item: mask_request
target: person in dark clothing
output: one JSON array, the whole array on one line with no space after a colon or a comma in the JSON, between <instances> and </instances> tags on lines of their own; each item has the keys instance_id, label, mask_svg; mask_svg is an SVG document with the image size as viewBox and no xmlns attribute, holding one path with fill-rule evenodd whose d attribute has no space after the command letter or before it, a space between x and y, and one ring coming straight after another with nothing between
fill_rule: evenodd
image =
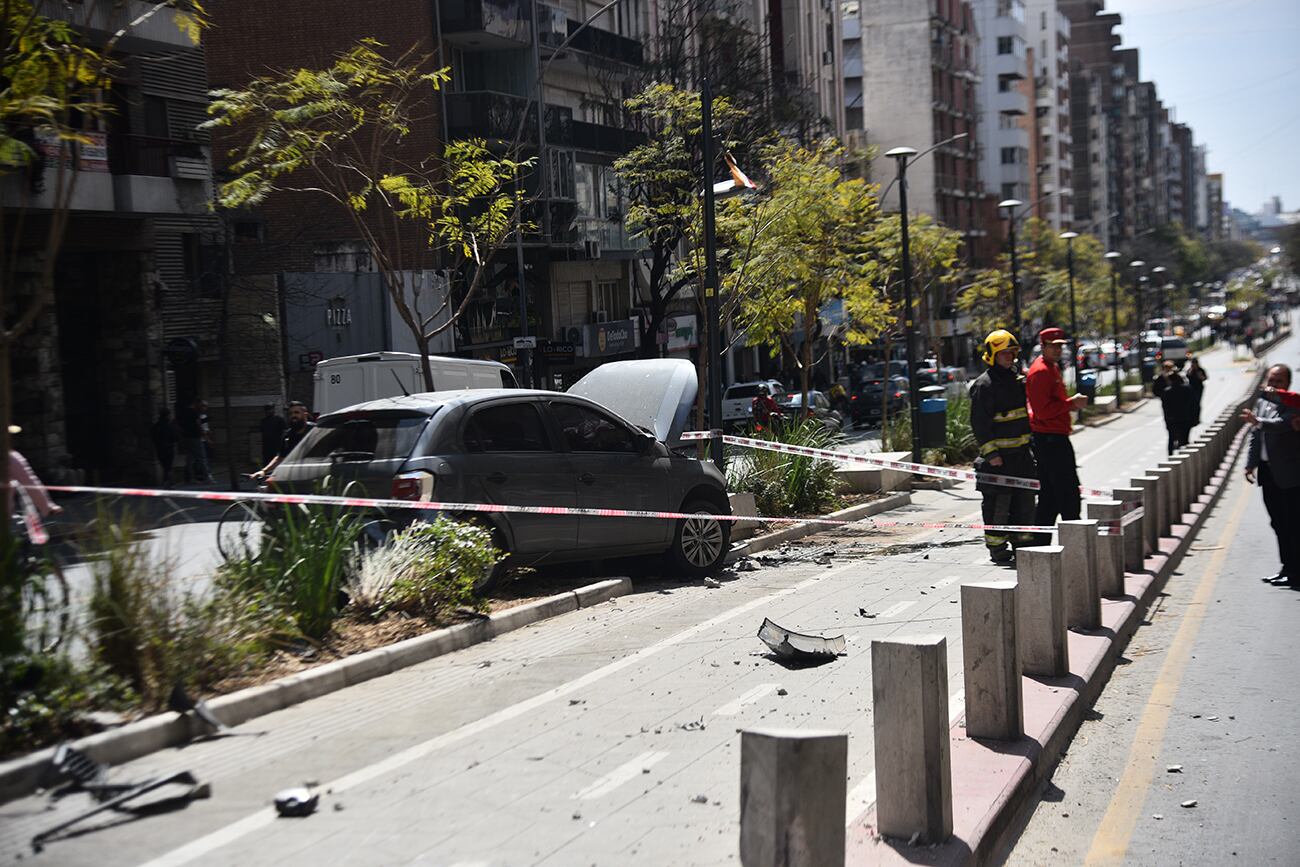
<instances>
[{"instance_id":1,"label":"person in dark clothing","mask_svg":"<svg viewBox=\"0 0 1300 867\"><path fill-rule=\"evenodd\" d=\"M974 380L969 389L971 428L981 450L975 462L975 472L1032 479L1038 477L1030 443L1031 436L1024 383L1016 368L1018 343L1010 331L998 330L989 334L982 347L982 356L989 369ZM982 512L985 523L990 525L1027 524L1033 519L1035 500L1032 491L980 480L976 486L983 496ZM1013 549L1023 544L1032 544L1032 536L1027 534L1015 535L987 529L984 535L986 547L994 563L1008 564L1014 561Z\"/></svg>"},{"instance_id":2,"label":"person in dark clothing","mask_svg":"<svg viewBox=\"0 0 1300 867\"><path fill-rule=\"evenodd\" d=\"M1039 474L1040 488L1034 524L1042 526L1053 526L1058 518L1073 520L1080 518L1081 500L1075 454L1070 439L1072 411L1086 407L1087 398L1078 394L1067 398L1060 366L1063 346L1068 342L1061 328L1047 328L1040 332L1041 355L1032 365L1025 380L1032 434L1032 447Z\"/></svg>"},{"instance_id":3,"label":"person in dark clothing","mask_svg":"<svg viewBox=\"0 0 1300 867\"><path fill-rule=\"evenodd\" d=\"M1172 362L1164 361L1160 375L1153 381L1153 394L1161 400L1168 437L1167 447L1169 455L1188 442L1195 417L1195 399L1189 386L1175 368Z\"/></svg>"},{"instance_id":4,"label":"person in dark clothing","mask_svg":"<svg viewBox=\"0 0 1300 867\"><path fill-rule=\"evenodd\" d=\"M187 483L194 481L205 482L210 480L210 474L206 444L207 430L207 403L200 398L195 397L189 404L178 409L176 422L180 432L182 448L185 459L184 478Z\"/></svg>"},{"instance_id":5,"label":"person in dark clothing","mask_svg":"<svg viewBox=\"0 0 1300 867\"><path fill-rule=\"evenodd\" d=\"M1271 524L1277 538L1281 563L1279 573L1263 578L1267 582L1300 590L1300 415L1290 407L1276 405L1263 396L1253 408L1242 411L1242 419L1254 427L1250 437L1245 472L1246 481L1254 483L1257 475ZM1267 372L1266 385L1271 389L1283 390L1290 388L1291 370L1285 365L1275 365Z\"/></svg>"},{"instance_id":6,"label":"person in dark clothing","mask_svg":"<svg viewBox=\"0 0 1300 867\"><path fill-rule=\"evenodd\" d=\"M286 423L283 417L276 412L275 404L267 403L264 408L264 416L259 423L261 445L262 465L266 465L279 453L286 428Z\"/></svg>"},{"instance_id":7,"label":"person in dark clothing","mask_svg":"<svg viewBox=\"0 0 1300 867\"><path fill-rule=\"evenodd\" d=\"M1185 374L1188 386L1193 398L1193 416L1192 427L1197 426L1201 424L1200 416L1204 385L1209 376L1201 366L1197 358L1193 356L1189 358L1189 364Z\"/></svg>"},{"instance_id":8,"label":"person in dark clothing","mask_svg":"<svg viewBox=\"0 0 1300 867\"><path fill-rule=\"evenodd\" d=\"M172 483L172 473L174 465L176 446L180 442L181 436L179 429L172 419L171 412L165 408L158 411L158 417L151 429L151 435L156 457L162 470L162 482L169 487Z\"/></svg>"},{"instance_id":9,"label":"person in dark clothing","mask_svg":"<svg viewBox=\"0 0 1300 867\"><path fill-rule=\"evenodd\" d=\"M297 401L293 401L288 405L289 413L289 419L287 428L281 440L279 451L264 467L255 473L251 474L251 478L260 481L268 477L274 470L315 425L310 420L310 413L306 405Z\"/></svg>"}]
</instances>

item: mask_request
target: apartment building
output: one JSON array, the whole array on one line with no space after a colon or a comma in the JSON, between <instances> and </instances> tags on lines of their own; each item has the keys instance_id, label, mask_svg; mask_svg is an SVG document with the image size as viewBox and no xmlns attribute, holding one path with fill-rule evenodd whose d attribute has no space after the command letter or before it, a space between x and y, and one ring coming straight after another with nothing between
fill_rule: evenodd
<instances>
[{"instance_id":1,"label":"apartment building","mask_svg":"<svg viewBox=\"0 0 1300 867\"><path fill-rule=\"evenodd\" d=\"M933 0L927 3L893 0L863 5L851 0L843 4L846 121L849 133L879 149L871 167L871 176L884 187L896 172L894 161L883 154L895 147L908 146L923 151L934 144L940 146L909 169L908 206L962 231L975 242L984 237L990 212L979 170L980 141L978 91L978 36L971 4L962 0ZM899 207L896 184L883 201L885 209ZM940 145L959 132L967 134L965 139Z\"/></svg>"},{"instance_id":2,"label":"apartment building","mask_svg":"<svg viewBox=\"0 0 1300 867\"><path fill-rule=\"evenodd\" d=\"M24 431L17 443L46 480L81 478L103 483L154 483L158 476L149 429L159 410L189 403L196 396L212 397L220 378L219 317L223 292L220 222L211 215L212 181L210 143L197 125L206 117L208 83L202 51L179 29L173 10L161 9L132 27L149 7L136 3L47 5L46 12L73 20L91 45L103 45L121 29L112 58L118 63L110 96L115 112L102 119L88 121L84 143L65 145L36 137L43 158L29 170L6 175L0 185L0 201L10 215L22 214L29 233L17 241L20 250L49 225L59 165L74 188L64 242L55 265L55 297L14 353L14 418ZM19 286L42 265L37 255L19 256ZM279 390L275 381L256 384L270 393Z\"/></svg>"},{"instance_id":3,"label":"apartment building","mask_svg":"<svg viewBox=\"0 0 1300 867\"><path fill-rule=\"evenodd\" d=\"M1034 58L1033 83L1035 98L1033 122L1037 145L1032 184L1033 213L1060 231L1072 226L1074 218L1073 138L1074 130L1071 111L1070 46L1071 31L1069 18L1059 9L1058 0L1029 0L1026 8L1030 47Z\"/></svg>"},{"instance_id":4,"label":"apartment building","mask_svg":"<svg viewBox=\"0 0 1300 867\"><path fill-rule=\"evenodd\" d=\"M971 5L978 34L979 106L980 175L986 188L1003 199L1016 199L1030 205L1037 197L1032 186L1032 164L1037 144L1033 137L1033 99L1029 82L1033 66L1027 41L1026 8L1022 0L973 0Z\"/></svg>"}]
</instances>

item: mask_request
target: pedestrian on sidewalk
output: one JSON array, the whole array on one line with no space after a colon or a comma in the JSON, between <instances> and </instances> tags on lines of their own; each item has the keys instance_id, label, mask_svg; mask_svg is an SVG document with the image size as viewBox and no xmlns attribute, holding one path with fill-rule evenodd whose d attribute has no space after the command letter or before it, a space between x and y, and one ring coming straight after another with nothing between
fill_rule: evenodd
<instances>
[{"instance_id":1,"label":"pedestrian on sidewalk","mask_svg":"<svg viewBox=\"0 0 1300 867\"><path fill-rule=\"evenodd\" d=\"M207 422L207 403L196 396L188 405L180 408L177 414L177 422L181 435L181 443L185 459L184 479L187 483L194 482L202 483L211 480L205 441Z\"/></svg>"},{"instance_id":2,"label":"pedestrian on sidewalk","mask_svg":"<svg viewBox=\"0 0 1300 867\"><path fill-rule=\"evenodd\" d=\"M61 513L63 508L53 502L45 486L22 454L15 449L11 448L8 455L8 478L10 483L4 490L6 520L21 513L16 507L16 498L19 502L30 503L41 518ZM11 437L19 435L23 430L19 425L9 425L8 430ZM21 488L25 496L17 497L16 493Z\"/></svg>"},{"instance_id":3,"label":"pedestrian on sidewalk","mask_svg":"<svg viewBox=\"0 0 1300 867\"><path fill-rule=\"evenodd\" d=\"M1172 362L1164 361L1160 375L1153 381L1153 394L1161 400L1167 435L1167 450L1170 455L1189 441L1191 428L1194 422L1195 400L1189 385L1177 371Z\"/></svg>"},{"instance_id":4,"label":"pedestrian on sidewalk","mask_svg":"<svg viewBox=\"0 0 1300 867\"><path fill-rule=\"evenodd\" d=\"M1253 426L1248 451L1245 473L1246 480L1253 484L1257 476L1271 524L1277 538L1281 564L1279 573L1262 578L1266 582L1300 589L1300 430L1300 417L1295 410L1285 406L1279 407L1266 398L1260 398L1254 408L1242 411L1242 419ZM1291 371L1288 366L1280 364L1270 367L1266 377L1266 386L1282 392L1291 388Z\"/></svg>"},{"instance_id":5,"label":"pedestrian on sidewalk","mask_svg":"<svg viewBox=\"0 0 1300 867\"><path fill-rule=\"evenodd\" d=\"M159 410L157 419L151 429L151 435L156 457L160 466L162 474L162 482L166 487L171 487L176 447L181 438L180 432L172 419L170 410L164 408Z\"/></svg>"},{"instance_id":6,"label":"pedestrian on sidewalk","mask_svg":"<svg viewBox=\"0 0 1300 867\"><path fill-rule=\"evenodd\" d=\"M1058 517L1072 521L1080 517L1081 502L1075 455L1070 439L1072 411L1085 407L1088 398L1078 394L1067 397L1060 366L1060 360L1064 346L1068 341L1062 329L1053 327L1040 331L1041 354L1031 365L1026 381L1032 449L1037 466L1040 485L1035 520L1037 526L1054 526Z\"/></svg>"},{"instance_id":7,"label":"pedestrian on sidewalk","mask_svg":"<svg viewBox=\"0 0 1300 867\"><path fill-rule=\"evenodd\" d=\"M1030 442L1031 436L1024 380L1017 367L1019 344L1008 330L995 330L987 336L982 347L982 358L989 368L970 385L970 424L981 451L975 462L975 471L983 475L1000 475L1031 479L1038 477ZM991 525L1024 525L1033 520L1035 504L1033 491L998 484L982 479L976 485L983 496L982 515L985 523ZM985 530L984 538L991 560L1000 565L1014 562L1014 548L1033 542L1033 536Z\"/></svg>"},{"instance_id":8,"label":"pedestrian on sidewalk","mask_svg":"<svg viewBox=\"0 0 1300 867\"><path fill-rule=\"evenodd\" d=\"M1193 419L1192 426L1199 426L1201 422L1200 416L1204 385L1208 378L1208 374L1200 364L1197 356L1190 356L1186 375L1187 383L1193 397Z\"/></svg>"}]
</instances>

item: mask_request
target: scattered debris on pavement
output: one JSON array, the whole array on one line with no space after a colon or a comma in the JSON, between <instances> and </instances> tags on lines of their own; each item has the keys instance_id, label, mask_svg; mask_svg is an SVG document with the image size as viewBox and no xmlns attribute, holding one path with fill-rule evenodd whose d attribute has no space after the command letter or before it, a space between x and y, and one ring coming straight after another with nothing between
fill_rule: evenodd
<instances>
[{"instance_id":1,"label":"scattered debris on pavement","mask_svg":"<svg viewBox=\"0 0 1300 867\"><path fill-rule=\"evenodd\" d=\"M695 720L684 723L680 723L676 725L677 729L685 731L704 731L706 727L702 716L699 720Z\"/></svg>"},{"instance_id":2,"label":"scattered debris on pavement","mask_svg":"<svg viewBox=\"0 0 1300 867\"><path fill-rule=\"evenodd\" d=\"M844 635L828 638L823 636L803 634L784 628L765 618L757 634L760 640L770 648L777 657L798 661L823 661L834 658L845 652L846 640Z\"/></svg>"},{"instance_id":3,"label":"scattered debris on pavement","mask_svg":"<svg viewBox=\"0 0 1300 867\"><path fill-rule=\"evenodd\" d=\"M1181 773L1183 765L1178 764L1175 764L1166 766L1166 773Z\"/></svg>"},{"instance_id":4,"label":"scattered debris on pavement","mask_svg":"<svg viewBox=\"0 0 1300 867\"><path fill-rule=\"evenodd\" d=\"M707 795L700 794L695 796L691 799L693 803L702 804L706 804L710 801Z\"/></svg>"},{"instance_id":5,"label":"scattered debris on pavement","mask_svg":"<svg viewBox=\"0 0 1300 867\"><path fill-rule=\"evenodd\" d=\"M782 696L788 696L788 691L784 688L778 688L775 695Z\"/></svg>"},{"instance_id":6,"label":"scattered debris on pavement","mask_svg":"<svg viewBox=\"0 0 1300 867\"><path fill-rule=\"evenodd\" d=\"M275 795L274 802L275 807L280 817L303 817L311 815L317 809L319 802L319 793L313 792L306 786L285 789Z\"/></svg>"},{"instance_id":7,"label":"scattered debris on pavement","mask_svg":"<svg viewBox=\"0 0 1300 867\"><path fill-rule=\"evenodd\" d=\"M1192 799L1181 802L1180 806L1184 808L1193 808L1198 806L1198 800Z\"/></svg>"},{"instance_id":8,"label":"scattered debris on pavement","mask_svg":"<svg viewBox=\"0 0 1300 867\"><path fill-rule=\"evenodd\" d=\"M160 813L185 806L191 801L211 797L211 787L206 783L201 783L189 771L182 771L136 783L111 783L106 781L107 766L95 762L87 755L64 743L56 748L52 760L55 770L69 781L53 792L53 797L60 798L80 792L88 794L99 804L31 837L33 851L40 852L45 844L61 832L104 812L112 810L140 815ZM181 786L185 789L177 795L140 804L131 803L169 786Z\"/></svg>"}]
</instances>

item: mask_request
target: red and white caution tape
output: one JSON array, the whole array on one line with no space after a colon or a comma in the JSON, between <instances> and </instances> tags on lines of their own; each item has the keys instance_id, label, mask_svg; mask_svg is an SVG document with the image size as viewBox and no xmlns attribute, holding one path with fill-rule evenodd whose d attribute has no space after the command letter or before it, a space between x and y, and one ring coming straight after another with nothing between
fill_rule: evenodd
<instances>
[{"instance_id":1,"label":"red and white caution tape","mask_svg":"<svg viewBox=\"0 0 1300 867\"><path fill-rule=\"evenodd\" d=\"M593 517L623 517L672 520L698 518L699 514L668 511L633 510L447 502L433 502L321 495L209 491L184 491L157 489L51 485L46 489L57 492L140 497L169 498L224 502L262 502L274 504L334 506L339 507L429 511L561 515ZM836 526L868 524L878 528L913 527L944 530L951 529L1043 534L1054 532L1055 527L1031 525L997 525L967 522L883 520L870 517L852 520L824 518L801 518L723 515L710 515L713 519L727 522L750 521L758 523L800 523Z\"/></svg>"},{"instance_id":2,"label":"red and white caution tape","mask_svg":"<svg viewBox=\"0 0 1300 867\"><path fill-rule=\"evenodd\" d=\"M994 474L887 459L868 455L794 445L766 440L724 434L722 438L724 443L743 447L811 457L846 464L860 464L879 468L892 469L918 475L975 482L1035 491L1040 490L1040 482L1035 479ZM1110 490L1080 487L1082 496L1092 498L1111 499L1114 493ZM708 431L692 431L681 434L680 441L694 441L711 439L715 434Z\"/></svg>"}]
</instances>

